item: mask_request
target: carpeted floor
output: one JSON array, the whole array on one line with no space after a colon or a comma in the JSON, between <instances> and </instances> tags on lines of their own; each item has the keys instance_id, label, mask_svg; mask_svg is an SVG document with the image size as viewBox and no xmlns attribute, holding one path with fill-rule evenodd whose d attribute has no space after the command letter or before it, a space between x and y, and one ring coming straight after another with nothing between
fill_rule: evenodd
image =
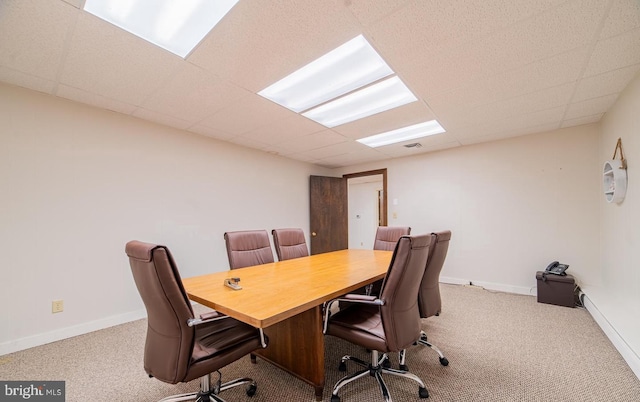
<instances>
[{"instance_id":1,"label":"carpeted floor","mask_svg":"<svg viewBox=\"0 0 640 402\"><path fill-rule=\"evenodd\" d=\"M449 367L440 366L436 353L424 347L414 346L407 353L407 363L411 371L424 381L430 393L429 401L640 401L640 382L586 310L537 303L536 297L492 292L465 286L442 285L443 314L422 321L430 340L441 349L450 362ZM142 367L146 320L141 320L0 357L0 380L66 380L66 401L155 401L172 394L192 391L198 387L198 381L174 386L148 377ZM242 387L227 391L220 396L229 401L314 401L314 395L312 387L259 359L256 366L246 357L222 369L223 381L244 376L253 377L258 383L258 392L252 399L246 396ZM345 374L337 370L340 356L349 354L368 360L366 350L332 337L326 337L326 384L323 400L329 401L333 384ZM375 380L369 376L341 388L340 395L343 402L383 401ZM389 375L386 380L394 402L419 401L417 386L411 381ZM348 365L348 374L358 369L355 365ZM393 365L397 367L397 356L392 356Z\"/></svg>"}]
</instances>

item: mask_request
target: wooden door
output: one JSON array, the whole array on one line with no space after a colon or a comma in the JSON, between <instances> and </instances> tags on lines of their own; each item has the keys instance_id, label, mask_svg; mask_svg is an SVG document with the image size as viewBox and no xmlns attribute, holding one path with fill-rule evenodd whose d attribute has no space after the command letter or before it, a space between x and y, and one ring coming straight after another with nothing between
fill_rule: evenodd
<instances>
[{"instance_id":1,"label":"wooden door","mask_svg":"<svg viewBox=\"0 0 640 402\"><path fill-rule=\"evenodd\" d=\"M348 248L348 227L347 204L348 200L347 185L347 179L338 177L310 176L310 250L312 255Z\"/></svg>"}]
</instances>

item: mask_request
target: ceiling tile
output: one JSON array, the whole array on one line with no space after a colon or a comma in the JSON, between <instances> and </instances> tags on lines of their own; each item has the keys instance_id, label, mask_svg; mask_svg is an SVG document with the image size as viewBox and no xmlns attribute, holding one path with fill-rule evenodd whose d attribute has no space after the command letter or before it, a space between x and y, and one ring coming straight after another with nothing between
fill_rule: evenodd
<instances>
[{"instance_id":1,"label":"ceiling tile","mask_svg":"<svg viewBox=\"0 0 640 402\"><path fill-rule=\"evenodd\" d=\"M79 9L84 0L0 0L0 81L143 119L247 147L329 167L346 166L375 158L402 157L465 144L489 141L598 121L640 69L640 3L636 0L376 0L340 0L318 1L265 0L239 1L186 60L145 41ZM256 92L362 33L420 101L329 129L258 96ZM355 139L436 118L448 132L420 140L421 148L388 147L385 151L364 148Z\"/></svg>"},{"instance_id":2,"label":"ceiling tile","mask_svg":"<svg viewBox=\"0 0 640 402\"><path fill-rule=\"evenodd\" d=\"M251 94L239 100L227 103L227 107L202 120L201 124L213 128L237 135L243 134L263 126L267 126L277 121L292 117L293 113L287 109L279 105L256 94Z\"/></svg>"},{"instance_id":3,"label":"ceiling tile","mask_svg":"<svg viewBox=\"0 0 640 402\"><path fill-rule=\"evenodd\" d=\"M552 0L517 2L508 0L488 1L446 0L427 1L423 0L410 0L402 8L376 23L368 30L383 54L393 65L395 59L403 60L409 55L421 61L429 62L433 60L434 53L480 39L561 3L564 0ZM372 6L369 0L352 1L351 9L360 11L370 20L372 15L377 19L392 9L392 5Z\"/></svg>"},{"instance_id":4,"label":"ceiling tile","mask_svg":"<svg viewBox=\"0 0 640 402\"><path fill-rule=\"evenodd\" d=\"M294 139L277 144L277 147L283 150L281 154L285 155L299 153L316 149L339 143L343 143L347 141L345 137L330 130L326 130L319 132L294 138Z\"/></svg>"},{"instance_id":5,"label":"ceiling tile","mask_svg":"<svg viewBox=\"0 0 640 402\"><path fill-rule=\"evenodd\" d=\"M474 108L464 109L460 109L452 120L451 128L482 125L520 115L524 115L564 105L568 102L576 85L572 83L559 86L532 93L479 106Z\"/></svg>"},{"instance_id":6,"label":"ceiling tile","mask_svg":"<svg viewBox=\"0 0 640 402\"><path fill-rule=\"evenodd\" d=\"M462 129L456 129L455 132L458 139L467 139L471 137L485 137L491 135L504 135L506 138L512 135L508 133L516 133L529 127L540 125L554 124L558 128L565 112L565 106L558 106L558 107L537 111L532 113L515 115L507 118L493 121L488 123L480 124Z\"/></svg>"},{"instance_id":7,"label":"ceiling tile","mask_svg":"<svg viewBox=\"0 0 640 402\"><path fill-rule=\"evenodd\" d=\"M365 150L357 152L323 158L315 160L315 163L322 166L334 168L336 167L352 165L366 163L386 159L386 156L374 150Z\"/></svg>"},{"instance_id":8,"label":"ceiling tile","mask_svg":"<svg viewBox=\"0 0 640 402\"><path fill-rule=\"evenodd\" d=\"M603 113L607 111L613 104L617 98L619 94L613 94L570 104L567 109L564 119L567 120Z\"/></svg>"},{"instance_id":9,"label":"ceiling tile","mask_svg":"<svg viewBox=\"0 0 640 402\"><path fill-rule=\"evenodd\" d=\"M58 1L50 1L45 8L40 0L17 0L9 1L3 0L0 4L0 65L15 70L31 75L49 80L55 80L63 58L65 49L65 40L70 30L72 31L80 11L68 4Z\"/></svg>"},{"instance_id":10,"label":"ceiling tile","mask_svg":"<svg viewBox=\"0 0 640 402\"><path fill-rule=\"evenodd\" d=\"M371 150L371 148L358 142L345 142L314 149L310 151L300 152L293 155L307 157L314 160L355 153Z\"/></svg>"},{"instance_id":11,"label":"ceiling tile","mask_svg":"<svg viewBox=\"0 0 640 402\"><path fill-rule=\"evenodd\" d=\"M631 66L582 79L578 83L575 93L572 98L572 102L577 102L588 99L621 92L640 70L640 64L636 64Z\"/></svg>"},{"instance_id":12,"label":"ceiling tile","mask_svg":"<svg viewBox=\"0 0 640 402\"><path fill-rule=\"evenodd\" d=\"M249 139L266 142L277 145L283 142L306 136L309 134L321 131L328 132L325 127L311 120L299 115L291 114L288 118L276 121L243 134L242 136Z\"/></svg>"},{"instance_id":13,"label":"ceiling tile","mask_svg":"<svg viewBox=\"0 0 640 402\"><path fill-rule=\"evenodd\" d=\"M607 3L594 0L584 0L564 3L559 6L489 35L474 38L458 46L445 48L440 51L433 53L424 50L420 53L412 52L412 68L405 70L397 69L409 85L424 97L428 97L468 85L479 79L516 68L585 46L593 36Z\"/></svg>"},{"instance_id":14,"label":"ceiling tile","mask_svg":"<svg viewBox=\"0 0 640 402\"><path fill-rule=\"evenodd\" d=\"M266 143L243 137L238 136L234 136L228 140L228 142L247 147L260 150L267 150L270 146Z\"/></svg>"},{"instance_id":15,"label":"ceiling tile","mask_svg":"<svg viewBox=\"0 0 640 402\"><path fill-rule=\"evenodd\" d=\"M536 133L557 130L559 127L558 123L553 122L539 125L535 125L527 127L515 128L507 131L479 136L473 136L459 139L462 145L468 145L481 143L505 139L513 137L521 136Z\"/></svg>"},{"instance_id":16,"label":"ceiling tile","mask_svg":"<svg viewBox=\"0 0 640 402\"><path fill-rule=\"evenodd\" d=\"M69 49L65 64L60 76L61 83L129 104L139 105L168 79L173 71L180 65L181 58L145 41L90 14L83 12L78 20L74 34L69 44Z\"/></svg>"},{"instance_id":17,"label":"ceiling tile","mask_svg":"<svg viewBox=\"0 0 640 402\"><path fill-rule=\"evenodd\" d=\"M640 2L637 0L617 0L612 2L612 6L606 19L600 34L600 39L606 39L637 28L640 28Z\"/></svg>"},{"instance_id":18,"label":"ceiling tile","mask_svg":"<svg viewBox=\"0 0 640 402\"><path fill-rule=\"evenodd\" d=\"M50 80L28 74L6 67L0 66L0 81L10 83L22 87L45 93L52 94L55 86L55 82Z\"/></svg>"},{"instance_id":19,"label":"ceiling tile","mask_svg":"<svg viewBox=\"0 0 640 402\"><path fill-rule=\"evenodd\" d=\"M377 21L386 16L388 16L412 1L406 0L377 0L373 2L369 0L350 0L345 2L346 6L353 12L353 14L363 26L367 26Z\"/></svg>"},{"instance_id":20,"label":"ceiling tile","mask_svg":"<svg viewBox=\"0 0 640 402\"><path fill-rule=\"evenodd\" d=\"M624 34L600 41L596 45L587 67L583 76L587 77L640 63L640 29L635 29Z\"/></svg>"},{"instance_id":21,"label":"ceiling tile","mask_svg":"<svg viewBox=\"0 0 640 402\"><path fill-rule=\"evenodd\" d=\"M493 42L489 44L491 48L496 48L497 60L492 60L491 64L502 68L526 64L580 47L590 42L598 28L608 5L606 1L596 0L567 1L560 5L504 30L492 36ZM507 48L503 51L498 50L501 45Z\"/></svg>"},{"instance_id":22,"label":"ceiling tile","mask_svg":"<svg viewBox=\"0 0 640 402\"><path fill-rule=\"evenodd\" d=\"M56 90L56 95L70 100L121 113L126 114L132 114L137 108L136 106L106 98L106 97L60 84Z\"/></svg>"},{"instance_id":23,"label":"ceiling tile","mask_svg":"<svg viewBox=\"0 0 640 402\"><path fill-rule=\"evenodd\" d=\"M208 116L213 114L227 106L229 102L234 102L250 95L248 91L222 80L209 72L189 63L183 63L167 82L163 85L143 102L142 106L149 110L183 119L193 123L199 122Z\"/></svg>"},{"instance_id":24,"label":"ceiling tile","mask_svg":"<svg viewBox=\"0 0 640 402\"><path fill-rule=\"evenodd\" d=\"M438 116L445 117L452 114L465 113L466 109L484 104L513 98L521 95L534 94L544 89L555 87L567 83L574 82L578 77L586 55L586 46L577 49L528 64L524 66L488 77L480 78L463 87L436 96L427 96L427 102Z\"/></svg>"},{"instance_id":25,"label":"ceiling tile","mask_svg":"<svg viewBox=\"0 0 640 402\"><path fill-rule=\"evenodd\" d=\"M202 125L196 125L188 128L188 131L209 137L222 140L227 141L236 136L220 130L206 126Z\"/></svg>"},{"instance_id":26,"label":"ceiling tile","mask_svg":"<svg viewBox=\"0 0 640 402\"><path fill-rule=\"evenodd\" d=\"M72 5L77 8L80 8L82 5L84 1L85 0L62 0Z\"/></svg>"},{"instance_id":27,"label":"ceiling tile","mask_svg":"<svg viewBox=\"0 0 640 402\"><path fill-rule=\"evenodd\" d=\"M599 122L602 117L605 113L600 113L594 115L581 117L573 119L565 120L562 122L561 127L562 128L594 123Z\"/></svg>"},{"instance_id":28,"label":"ceiling tile","mask_svg":"<svg viewBox=\"0 0 640 402\"><path fill-rule=\"evenodd\" d=\"M186 129L192 124L188 121L152 111L142 108L138 108L131 114L134 116L146 120L168 126L180 129Z\"/></svg>"},{"instance_id":29,"label":"ceiling tile","mask_svg":"<svg viewBox=\"0 0 640 402\"><path fill-rule=\"evenodd\" d=\"M190 62L209 70L253 92L257 92L342 44L362 33L361 28L351 13L337 1L330 5L320 1L298 2L295 6L286 0L256 0L239 2L188 58Z\"/></svg>"},{"instance_id":30,"label":"ceiling tile","mask_svg":"<svg viewBox=\"0 0 640 402\"><path fill-rule=\"evenodd\" d=\"M286 156L286 158L309 163L313 163L317 160L314 158L306 155L300 154L291 154ZM275 155L280 155L280 153L276 151L273 151Z\"/></svg>"}]
</instances>

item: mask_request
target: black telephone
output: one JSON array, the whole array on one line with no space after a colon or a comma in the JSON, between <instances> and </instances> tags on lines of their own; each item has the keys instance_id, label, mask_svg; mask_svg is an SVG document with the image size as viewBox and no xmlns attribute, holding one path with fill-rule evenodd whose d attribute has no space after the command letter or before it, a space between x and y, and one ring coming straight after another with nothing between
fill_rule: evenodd
<instances>
[{"instance_id":1,"label":"black telephone","mask_svg":"<svg viewBox=\"0 0 640 402\"><path fill-rule=\"evenodd\" d=\"M565 276L566 274L566 270L568 269L569 265L565 264L562 264L557 261L555 261L550 264L546 267L545 273L546 273Z\"/></svg>"}]
</instances>

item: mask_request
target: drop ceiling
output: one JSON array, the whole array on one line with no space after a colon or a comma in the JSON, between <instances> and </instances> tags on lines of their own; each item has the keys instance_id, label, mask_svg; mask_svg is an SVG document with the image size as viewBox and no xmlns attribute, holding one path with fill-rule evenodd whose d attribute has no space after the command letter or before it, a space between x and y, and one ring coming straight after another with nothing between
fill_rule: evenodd
<instances>
[{"instance_id":1,"label":"drop ceiling","mask_svg":"<svg viewBox=\"0 0 640 402\"><path fill-rule=\"evenodd\" d=\"M82 10L82 0L1 0L0 5L0 81L281 156L332 168L395 158L599 121L640 69L640 2L636 0L482 0L407 0L329 0L325 1L241 0L185 59L155 46ZM419 100L415 102L330 129L257 95L259 91L362 33ZM401 143L373 149L359 143L356 139L437 118L447 133L415 140L423 146L408 148Z\"/></svg>"}]
</instances>

